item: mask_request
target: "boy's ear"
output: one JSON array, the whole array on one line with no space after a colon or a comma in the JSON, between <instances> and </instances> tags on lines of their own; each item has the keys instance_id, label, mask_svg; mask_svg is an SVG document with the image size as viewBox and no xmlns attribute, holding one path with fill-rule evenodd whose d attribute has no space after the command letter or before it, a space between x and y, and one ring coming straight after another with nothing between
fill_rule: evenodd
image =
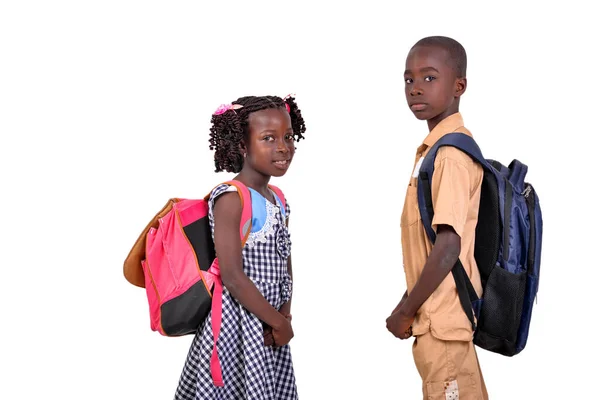
<instances>
[{"instance_id":1,"label":"boy's ear","mask_svg":"<svg viewBox=\"0 0 600 400\"><path fill-rule=\"evenodd\" d=\"M466 90L467 86L467 79L465 78L458 78L456 79L455 88L455 97L457 98L463 95Z\"/></svg>"}]
</instances>

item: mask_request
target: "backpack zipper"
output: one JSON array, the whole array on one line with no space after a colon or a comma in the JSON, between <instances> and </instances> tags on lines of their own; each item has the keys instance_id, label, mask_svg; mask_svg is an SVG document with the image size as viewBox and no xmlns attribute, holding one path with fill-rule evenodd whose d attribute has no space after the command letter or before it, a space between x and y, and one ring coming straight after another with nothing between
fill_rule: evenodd
<instances>
[{"instance_id":1,"label":"backpack zipper","mask_svg":"<svg viewBox=\"0 0 600 400\"><path fill-rule=\"evenodd\" d=\"M530 229L533 229L532 234L535 235L535 222L533 215L535 211L535 200L533 199L530 200L529 197L530 194L533 189L531 184L527 184L527 186L522 193L522 194L527 201L528 209L529 214L530 212L530 225L531 223ZM530 241L530 246L535 246L535 236ZM534 298L535 303L537 306L538 298L538 293L536 290L536 294ZM530 256L528 261L534 262ZM539 286L539 275L538 278L537 276Z\"/></svg>"}]
</instances>

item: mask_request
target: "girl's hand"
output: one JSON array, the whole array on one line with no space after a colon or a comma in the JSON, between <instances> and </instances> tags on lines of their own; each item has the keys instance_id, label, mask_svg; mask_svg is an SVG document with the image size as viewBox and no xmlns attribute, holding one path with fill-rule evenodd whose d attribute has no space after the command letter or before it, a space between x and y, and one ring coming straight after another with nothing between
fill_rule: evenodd
<instances>
[{"instance_id":1,"label":"girl's hand","mask_svg":"<svg viewBox=\"0 0 600 400\"><path fill-rule=\"evenodd\" d=\"M294 336L294 333L291 324L291 315L288 314L289 318L285 316L281 319L281 323L277 327L273 327L272 331L272 335L276 346L283 346L289 343Z\"/></svg>"},{"instance_id":2,"label":"girl's hand","mask_svg":"<svg viewBox=\"0 0 600 400\"><path fill-rule=\"evenodd\" d=\"M273 329L269 326L265 324L264 325L263 330L264 345L268 347L271 346L275 345L275 341L273 335ZM291 314L282 312L280 313L291 323L292 318Z\"/></svg>"},{"instance_id":3,"label":"girl's hand","mask_svg":"<svg viewBox=\"0 0 600 400\"><path fill-rule=\"evenodd\" d=\"M288 313L282 312L281 313L291 324L292 319L292 315Z\"/></svg>"},{"instance_id":4,"label":"girl's hand","mask_svg":"<svg viewBox=\"0 0 600 400\"><path fill-rule=\"evenodd\" d=\"M276 343L275 342L273 337L272 328L268 326L267 325L264 329L263 334L264 342L264 346L268 347L272 346Z\"/></svg>"}]
</instances>

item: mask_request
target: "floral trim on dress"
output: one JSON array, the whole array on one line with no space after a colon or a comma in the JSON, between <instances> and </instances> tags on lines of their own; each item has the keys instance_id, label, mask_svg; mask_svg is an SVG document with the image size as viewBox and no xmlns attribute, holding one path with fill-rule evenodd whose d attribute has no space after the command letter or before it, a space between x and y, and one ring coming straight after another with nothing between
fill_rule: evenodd
<instances>
[{"instance_id":1,"label":"floral trim on dress","mask_svg":"<svg viewBox=\"0 0 600 400\"><path fill-rule=\"evenodd\" d=\"M266 220L263 226L259 231L255 232L251 232L246 242L249 248L253 248L255 244L259 242L264 244L267 243L267 237L275 234L275 226L277 223L277 218L276 213L278 210L275 205L267 201L266 206L267 213Z\"/></svg>"}]
</instances>

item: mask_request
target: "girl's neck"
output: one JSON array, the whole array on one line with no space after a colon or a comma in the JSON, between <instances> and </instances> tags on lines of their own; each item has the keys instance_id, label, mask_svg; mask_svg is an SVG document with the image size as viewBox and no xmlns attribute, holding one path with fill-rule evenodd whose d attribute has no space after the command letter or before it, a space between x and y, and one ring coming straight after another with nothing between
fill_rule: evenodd
<instances>
[{"instance_id":1,"label":"girl's neck","mask_svg":"<svg viewBox=\"0 0 600 400\"><path fill-rule=\"evenodd\" d=\"M260 173L257 171L244 168L235 178L249 187L255 190L265 196L268 194L268 185L271 177Z\"/></svg>"}]
</instances>

